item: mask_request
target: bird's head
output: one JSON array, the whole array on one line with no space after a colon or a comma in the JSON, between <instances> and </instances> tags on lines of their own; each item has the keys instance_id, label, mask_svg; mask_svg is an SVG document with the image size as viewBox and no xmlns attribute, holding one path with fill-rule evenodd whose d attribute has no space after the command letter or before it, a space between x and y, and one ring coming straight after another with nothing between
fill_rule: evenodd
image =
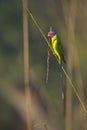
<instances>
[{"instance_id":1,"label":"bird's head","mask_svg":"<svg viewBox=\"0 0 87 130\"><path fill-rule=\"evenodd\" d=\"M54 31L49 31L48 33L48 37L51 38L56 34Z\"/></svg>"}]
</instances>

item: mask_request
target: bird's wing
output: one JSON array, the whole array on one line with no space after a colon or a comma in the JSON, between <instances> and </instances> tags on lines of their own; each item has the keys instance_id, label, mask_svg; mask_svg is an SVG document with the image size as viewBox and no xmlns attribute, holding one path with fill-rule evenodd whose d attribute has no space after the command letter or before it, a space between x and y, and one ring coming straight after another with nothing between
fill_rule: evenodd
<instances>
[{"instance_id":1,"label":"bird's wing","mask_svg":"<svg viewBox=\"0 0 87 130\"><path fill-rule=\"evenodd\" d=\"M58 42L56 46L57 49L61 57L62 56L64 55L64 51L63 47L61 43L61 41L58 36L58 41L56 42Z\"/></svg>"},{"instance_id":2,"label":"bird's wing","mask_svg":"<svg viewBox=\"0 0 87 130\"><path fill-rule=\"evenodd\" d=\"M56 48L62 60L65 62L64 54L64 50L62 44L61 45L61 41L58 36L58 41L56 42L58 42L56 46Z\"/></svg>"}]
</instances>

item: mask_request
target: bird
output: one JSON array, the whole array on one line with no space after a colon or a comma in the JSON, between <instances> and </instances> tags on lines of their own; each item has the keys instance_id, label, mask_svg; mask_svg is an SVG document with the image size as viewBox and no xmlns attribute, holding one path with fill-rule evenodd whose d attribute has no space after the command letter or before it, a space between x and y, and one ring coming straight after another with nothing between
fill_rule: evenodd
<instances>
[{"instance_id":1,"label":"bird","mask_svg":"<svg viewBox=\"0 0 87 130\"><path fill-rule=\"evenodd\" d=\"M53 52L56 56L59 62L60 66L62 66L63 61L65 63L66 62L64 56L64 51L63 47L61 43L61 41L59 37L55 31L49 31L48 33L48 37L50 40L51 45Z\"/></svg>"},{"instance_id":2,"label":"bird","mask_svg":"<svg viewBox=\"0 0 87 130\"><path fill-rule=\"evenodd\" d=\"M48 33L48 35L47 35L49 39L49 41L51 45L54 55L56 55L58 61L59 61L60 69L61 79L62 77L62 64L63 62L66 63L66 61L64 57L64 51L63 47L61 43L61 41L59 37L55 31L50 30ZM65 94L64 93L64 89L62 86L62 98L64 101Z\"/></svg>"}]
</instances>

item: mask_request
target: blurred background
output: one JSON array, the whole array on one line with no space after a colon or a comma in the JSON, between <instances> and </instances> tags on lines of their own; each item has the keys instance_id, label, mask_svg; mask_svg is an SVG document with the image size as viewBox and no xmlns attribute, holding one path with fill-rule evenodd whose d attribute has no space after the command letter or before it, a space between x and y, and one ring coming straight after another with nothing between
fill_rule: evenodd
<instances>
[{"instance_id":1,"label":"blurred background","mask_svg":"<svg viewBox=\"0 0 87 130\"><path fill-rule=\"evenodd\" d=\"M83 110L79 102L65 76L64 74L61 80L59 66L55 58L51 52L50 64L49 79L46 85L47 50L47 45L45 41L30 17L28 13L29 33L29 69L30 67L29 74L29 84L31 96L31 115L32 119L33 129L38 130L45 129L42 124L46 123L48 126L48 130L54 129L55 130L87 130L87 116ZM25 107L24 84L24 69L23 36L23 6L21 0L14 0L16 1L8 0L6 1L0 0L0 130L26 130L26 116ZM62 44L64 48L66 61L66 65L64 65L73 82L77 88L80 95L85 104L87 109L87 79L86 81L87 75L87 55L86 51L87 43L87 24L86 26L87 20L87 1L85 0L43 0L45 1L39 0L28 0L28 4L34 16L38 22L41 28L44 32L46 37L50 26L53 26L53 29L57 32L60 37ZM66 91L66 95L65 108L61 96L61 86L68 88L64 91ZM65 110L65 115L63 114Z\"/></svg>"}]
</instances>

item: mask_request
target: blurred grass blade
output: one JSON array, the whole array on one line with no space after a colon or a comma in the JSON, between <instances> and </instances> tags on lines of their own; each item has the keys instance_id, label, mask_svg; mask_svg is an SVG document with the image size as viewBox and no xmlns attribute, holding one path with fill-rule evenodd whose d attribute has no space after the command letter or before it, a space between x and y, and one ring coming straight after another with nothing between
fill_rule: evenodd
<instances>
[{"instance_id":1,"label":"blurred grass blade","mask_svg":"<svg viewBox=\"0 0 87 130\"><path fill-rule=\"evenodd\" d=\"M32 125L31 112L30 108L31 110L31 102L30 104L31 100L30 92L29 85L29 44L28 46L29 41L28 36L29 36L28 31L28 21L27 14L24 4L24 0L23 2L23 35L24 49L24 76L25 90L25 99L26 105L25 103L26 111L26 116L27 130L32 130ZM25 2L26 8L27 6L27 0Z\"/></svg>"},{"instance_id":2,"label":"blurred grass blade","mask_svg":"<svg viewBox=\"0 0 87 130\"><path fill-rule=\"evenodd\" d=\"M46 83L48 83L49 71L50 58L50 47L48 45L47 56L47 66L46 79Z\"/></svg>"}]
</instances>

